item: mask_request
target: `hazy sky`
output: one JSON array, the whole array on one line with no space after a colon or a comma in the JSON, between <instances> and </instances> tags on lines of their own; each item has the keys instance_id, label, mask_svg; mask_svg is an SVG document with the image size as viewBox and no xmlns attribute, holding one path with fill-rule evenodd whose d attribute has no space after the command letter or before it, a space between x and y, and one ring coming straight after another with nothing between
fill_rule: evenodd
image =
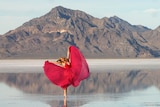
<instances>
[{"instance_id":1,"label":"hazy sky","mask_svg":"<svg viewBox=\"0 0 160 107\"><path fill-rule=\"evenodd\" d=\"M47 13L53 8L57 6L62 6L70 9L83 11L95 17L100 18L106 17L117 16L122 19L128 21L130 24L135 25L142 25L147 27L153 29L157 28L160 24L160 0L0 0L0 34L3 34L20 26L24 23L34 18L42 16Z\"/></svg>"}]
</instances>

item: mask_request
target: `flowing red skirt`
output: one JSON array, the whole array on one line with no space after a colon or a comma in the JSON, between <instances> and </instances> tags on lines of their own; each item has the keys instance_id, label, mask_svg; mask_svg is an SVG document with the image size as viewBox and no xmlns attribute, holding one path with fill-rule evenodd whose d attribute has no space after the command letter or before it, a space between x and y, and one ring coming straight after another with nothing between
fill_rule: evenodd
<instances>
[{"instance_id":1,"label":"flowing red skirt","mask_svg":"<svg viewBox=\"0 0 160 107\"><path fill-rule=\"evenodd\" d=\"M83 55L78 49L79 48L73 47L75 46L71 46L69 47L70 57L69 55L70 61L70 67L68 67L64 68L48 61L45 61L44 68L44 72L46 76L47 76L50 81L56 85L60 86L62 88L66 88L71 85L75 87L77 87L79 85L81 81L89 77L89 68L87 63Z\"/></svg>"}]
</instances>

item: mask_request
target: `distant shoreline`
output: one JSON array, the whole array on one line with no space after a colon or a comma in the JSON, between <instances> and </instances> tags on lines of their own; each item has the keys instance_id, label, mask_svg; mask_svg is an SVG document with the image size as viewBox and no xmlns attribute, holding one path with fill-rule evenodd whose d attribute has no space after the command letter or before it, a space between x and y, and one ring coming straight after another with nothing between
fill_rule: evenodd
<instances>
[{"instance_id":1,"label":"distant shoreline","mask_svg":"<svg viewBox=\"0 0 160 107\"><path fill-rule=\"evenodd\" d=\"M113 70L111 71L118 70L133 70L150 69L154 69L159 70L160 68L160 59L155 58L153 59L86 59L87 61L91 72L97 71L101 72L104 71L108 71L106 72ZM29 72L35 70L39 72L43 72L43 66L45 61L47 60L51 61L55 61L57 59L4 59L2 60L1 58L0 63L0 72L8 71L10 72L14 70L16 72Z\"/></svg>"}]
</instances>

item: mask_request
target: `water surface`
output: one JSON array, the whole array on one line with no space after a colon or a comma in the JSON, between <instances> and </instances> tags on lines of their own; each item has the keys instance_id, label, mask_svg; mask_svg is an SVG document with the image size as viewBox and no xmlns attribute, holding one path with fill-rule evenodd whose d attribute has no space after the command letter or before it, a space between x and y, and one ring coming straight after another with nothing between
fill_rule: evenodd
<instances>
[{"instance_id":1,"label":"water surface","mask_svg":"<svg viewBox=\"0 0 160 107\"><path fill-rule=\"evenodd\" d=\"M150 59L142 60L144 59L138 60L134 59L130 60L121 59L117 60L116 59L102 60L93 60L89 59L88 61L91 72L91 76L89 78L82 82L80 86L74 89L71 85L68 89L67 107L111 107L159 107L160 105L160 78L159 80L160 72L160 68L159 59ZM44 60L1 60L0 63L0 107L64 107L64 102L63 93L62 89L50 83L43 73L43 66Z\"/></svg>"}]
</instances>

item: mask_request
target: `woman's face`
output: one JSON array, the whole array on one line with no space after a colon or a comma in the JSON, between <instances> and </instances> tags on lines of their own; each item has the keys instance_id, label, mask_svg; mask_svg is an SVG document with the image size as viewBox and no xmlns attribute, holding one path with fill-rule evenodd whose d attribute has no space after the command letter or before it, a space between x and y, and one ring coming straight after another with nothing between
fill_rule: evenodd
<instances>
[{"instance_id":1,"label":"woman's face","mask_svg":"<svg viewBox=\"0 0 160 107\"><path fill-rule=\"evenodd\" d=\"M61 58L62 63L64 63L68 62L68 59L66 58Z\"/></svg>"},{"instance_id":2,"label":"woman's face","mask_svg":"<svg viewBox=\"0 0 160 107\"><path fill-rule=\"evenodd\" d=\"M66 60L63 58L61 58L61 61L64 62Z\"/></svg>"}]
</instances>

